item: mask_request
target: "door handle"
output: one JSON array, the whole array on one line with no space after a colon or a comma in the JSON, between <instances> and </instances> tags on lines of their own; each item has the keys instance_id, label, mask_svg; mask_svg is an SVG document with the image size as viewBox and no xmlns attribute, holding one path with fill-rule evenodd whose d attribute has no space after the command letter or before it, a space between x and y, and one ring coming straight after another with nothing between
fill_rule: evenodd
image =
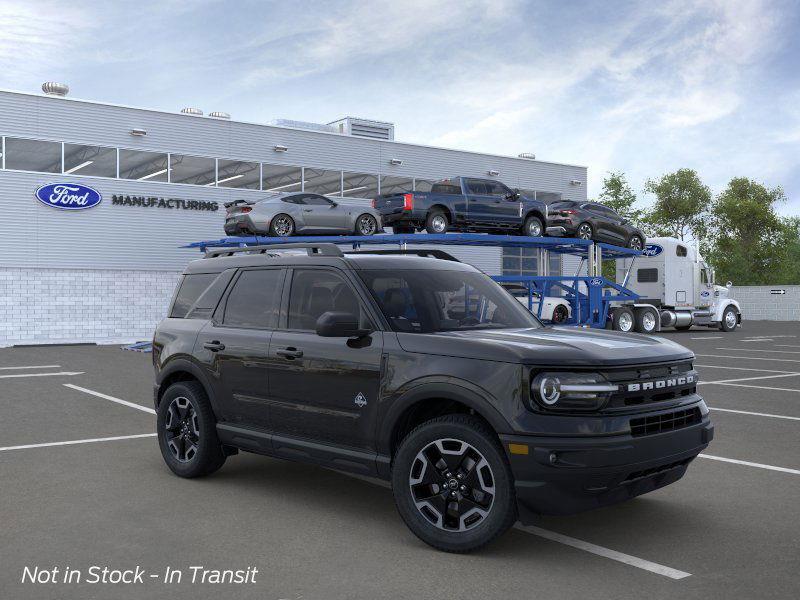
<instances>
[{"instance_id":1,"label":"door handle","mask_svg":"<svg viewBox=\"0 0 800 600\"><path fill-rule=\"evenodd\" d=\"M284 349L280 349L276 351L277 355L285 358L288 360L292 360L296 358L301 358L304 352L293 347L289 347Z\"/></svg>"},{"instance_id":2,"label":"door handle","mask_svg":"<svg viewBox=\"0 0 800 600\"><path fill-rule=\"evenodd\" d=\"M215 339L214 341L203 343L203 347L213 352L221 351L225 349L225 345Z\"/></svg>"},{"instance_id":3,"label":"door handle","mask_svg":"<svg viewBox=\"0 0 800 600\"><path fill-rule=\"evenodd\" d=\"M313 209L303 209L303 212L313 212Z\"/></svg>"}]
</instances>

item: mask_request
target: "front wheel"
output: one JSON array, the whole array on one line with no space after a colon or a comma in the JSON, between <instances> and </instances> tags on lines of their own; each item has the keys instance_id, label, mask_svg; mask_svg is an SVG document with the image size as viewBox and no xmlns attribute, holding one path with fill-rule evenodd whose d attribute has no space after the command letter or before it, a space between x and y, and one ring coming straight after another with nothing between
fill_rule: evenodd
<instances>
[{"instance_id":1,"label":"front wheel","mask_svg":"<svg viewBox=\"0 0 800 600\"><path fill-rule=\"evenodd\" d=\"M377 233L378 226L376 218L369 214L361 214L356 221L355 231L357 235L366 236L370 236Z\"/></svg>"},{"instance_id":2,"label":"front wheel","mask_svg":"<svg viewBox=\"0 0 800 600\"><path fill-rule=\"evenodd\" d=\"M406 524L418 538L437 549L449 552L468 552L484 546L503 533L515 522L517 515L516 500L512 473L504 453L495 435L484 422L472 416L459 414L440 417L424 423L413 430L402 442L393 460L392 487L398 511Z\"/></svg>"},{"instance_id":3,"label":"front wheel","mask_svg":"<svg viewBox=\"0 0 800 600\"><path fill-rule=\"evenodd\" d=\"M522 230L522 235L532 237L541 237L544 232L544 227L541 219L535 216L529 216L525 221Z\"/></svg>"},{"instance_id":4,"label":"front wheel","mask_svg":"<svg viewBox=\"0 0 800 600\"><path fill-rule=\"evenodd\" d=\"M738 317L736 311L733 307L729 306L724 310L722 320L719 327L721 331L728 332L732 332L737 328L738 324Z\"/></svg>"},{"instance_id":5,"label":"front wheel","mask_svg":"<svg viewBox=\"0 0 800 600\"><path fill-rule=\"evenodd\" d=\"M588 223L581 223L577 229L576 233L576 237L580 239L589 240L593 239L593 231L592 226Z\"/></svg>"},{"instance_id":6,"label":"front wheel","mask_svg":"<svg viewBox=\"0 0 800 600\"><path fill-rule=\"evenodd\" d=\"M637 235L632 235L628 242L628 248L639 251L643 250L644 243L641 237Z\"/></svg>"}]
</instances>

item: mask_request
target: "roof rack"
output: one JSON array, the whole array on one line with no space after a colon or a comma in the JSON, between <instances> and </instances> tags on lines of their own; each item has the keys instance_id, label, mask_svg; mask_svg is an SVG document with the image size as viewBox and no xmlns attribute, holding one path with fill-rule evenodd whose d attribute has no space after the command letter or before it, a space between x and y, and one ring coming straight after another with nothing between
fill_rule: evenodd
<instances>
[{"instance_id":1,"label":"roof rack","mask_svg":"<svg viewBox=\"0 0 800 600\"><path fill-rule=\"evenodd\" d=\"M389 255L408 255L435 258L443 260L447 260L457 262L462 262L453 255L442 250L434 249L416 249L394 250L369 250L361 250L353 252L349 252L346 254L366 254Z\"/></svg>"},{"instance_id":2,"label":"roof rack","mask_svg":"<svg viewBox=\"0 0 800 600\"><path fill-rule=\"evenodd\" d=\"M289 249L303 249L307 250L309 256L316 255L336 257L344 257L343 252L334 243L277 243L252 246L233 247L223 248L206 248L205 258L213 258L221 256L232 256L238 253L258 253L262 254Z\"/></svg>"}]
</instances>

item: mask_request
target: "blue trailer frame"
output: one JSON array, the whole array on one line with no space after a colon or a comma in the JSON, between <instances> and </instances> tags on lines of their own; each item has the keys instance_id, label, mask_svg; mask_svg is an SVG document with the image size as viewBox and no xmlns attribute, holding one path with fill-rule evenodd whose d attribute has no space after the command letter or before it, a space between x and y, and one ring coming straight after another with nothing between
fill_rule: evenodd
<instances>
[{"instance_id":1,"label":"blue trailer frame","mask_svg":"<svg viewBox=\"0 0 800 600\"><path fill-rule=\"evenodd\" d=\"M582 239L475 234L382 234L371 236L301 236L284 238L260 236L228 237L191 243L183 247L196 248L204 252L209 248L232 247L244 247L252 245L276 245L296 243L350 245L355 251L365 245L399 245L401 249L406 249L408 245L467 246L535 248L567 255L574 255L589 258L593 247L600 248L603 258L620 258L638 256L641 252L627 248ZM577 276L492 276L498 283L516 283L528 288L528 307L533 313L534 295L539 294L541 300L557 290L571 306L571 317L565 324L605 328L608 320L612 302L635 302L640 297L627 288L600 275ZM541 317L543 302L539 300L537 316Z\"/></svg>"}]
</instances>

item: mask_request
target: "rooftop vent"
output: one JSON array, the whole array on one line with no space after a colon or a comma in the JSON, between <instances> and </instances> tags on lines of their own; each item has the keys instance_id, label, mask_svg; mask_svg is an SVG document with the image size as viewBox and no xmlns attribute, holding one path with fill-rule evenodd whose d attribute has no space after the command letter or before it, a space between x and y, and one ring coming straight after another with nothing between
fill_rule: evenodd
<instances>
[{"instance_id":1,"label":"rooftop vent","mask_svg":"<svg viewBox=\"0 0 800 600\"><path fill-rule=\"evenodd\" d=\"M328 124L335 127L337 132L351 136L393 141L394 139L394 123L375 121L348 116Z\"/></svg>"},{"instance_id":2,"label":"rooftop vent","mask_svg":"<svg viewBox=\"0 0 800 600\"><path fill-rule=\"evenodd\" d=\"M42 89L45 94L55 96L65 97L69 92L69 86L66 84L54 82L46 82L42 84Z\"/></svg>"},{"instance_id":3,"label":"rooftop vent","mask_svg":"<svg viewBox=\"0 0 800 600\"><path fill-rule=\"evenodd\" d=\"M527 152L523 152L523 153L518 154L518 157L522 159L532 160L536 160L535 154Z\"/></svg>"},{"instance_id":4,"label":"rooftop vent","mask_svg":"<svg viewBox=\"0 0 800 600\"><path fill-rule=\"evenodd\" d=\"M231 117L230 113L218 111L215 111L208 114L209 117L220 119L230 119Z\"/></svg>"},{"instance_id":5,"label":"rooftop vent","mask_svg":"<svg viewBox=\"0 0 800 600\"><path fill-rule=\"evenodd\" d=\"M197 108L189 107L188 107L181 109L181 113L190 115L201 116L203 115L203 111Z\"/></svg>"},{"instance_id":6,"label":"rooftop vent","mask_svg":"<svg viewBox=\"0 0 800 600\"><path fill-rule=\"evenodd\" d=\"M317 123L285 119L276 119L269 122L269 125L314 131L329 133L336 133L336 128L330 125Z\"/></svg>"}]
</instances>

